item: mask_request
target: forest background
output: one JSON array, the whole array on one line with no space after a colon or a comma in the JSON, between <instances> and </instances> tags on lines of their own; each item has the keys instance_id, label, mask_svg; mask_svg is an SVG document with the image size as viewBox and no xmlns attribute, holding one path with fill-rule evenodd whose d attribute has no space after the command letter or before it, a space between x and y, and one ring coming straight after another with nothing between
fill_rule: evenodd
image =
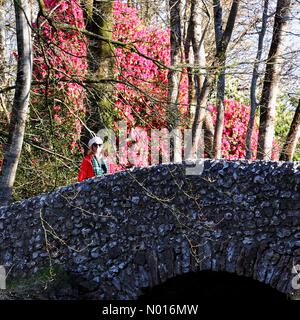
<instances>
[{"instance_id":1,"label":"forest background","mask_svg":"<svg viewBox=\"0 0 300 320\"><path fill-rule=\"evenodd\" d=\"M190 129L193 134L192 147L197 146L203 137L206 158L300 161L300 101L299 96L300 2L289 0L129 0L125 1L67 0L0 0L0 205L32 196L76 181L79 165L86 150L87 141L101 129L112 129L117 134L120 130L119 121L126 121L126 144L122 146L117 140L118 151L122 156L112 168L115 172L136 165L146 165L138 147L151 143L151 130ZM105 150L109 153L110 144L107 140ZM145 161L151 164L151 153Z\"/></svg>"}]
</instances>

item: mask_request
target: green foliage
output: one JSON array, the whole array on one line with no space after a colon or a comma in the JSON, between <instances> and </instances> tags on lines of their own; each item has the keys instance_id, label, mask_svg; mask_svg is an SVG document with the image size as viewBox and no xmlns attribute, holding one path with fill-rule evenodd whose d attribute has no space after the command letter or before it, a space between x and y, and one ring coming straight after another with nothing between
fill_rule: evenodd
<instances>
[{"instance_id":1,"label":"green foliage","mask_svg":"<svg viewBox=\"0 0 300 320\"><path fill-rule=\"evenodd\" d=\"M70 278L68 274L61 265L56 265L51 268L47 267L41 268L40 270L29 277L23 278L21 277L11 280L10 281L8 277L7 286L7 290L11 292L19 298L24 299L29 299L27 298L36 299L47 298L47 295L52 292L56 292L65 287L67 287L70 281Z\"/></svg>"},{"instance_id":2,"label":"green foliage","mask_svg":"<svg viewBox=\"0 0 300 320\"><path fill-rule=\"evenodd\" d=\"M295 110L297 105L297 101L294 99L290 99L283 95L277 101L277 112L276 117L275 136L281 148L282 148L284 144L290 128L290 126L292 122ZM293 160L296 161L300 161L300 143L298 142L294 156Z\"/></svg>"},{"instance_id":3,"label":"green foliage","mask_svg":"<svg viewBox=\"0 0 300 320\"><path fill-rule=\"evenodd\" d=\"M225 96L229 99L230 99L245 105L250 105L250 101L249 96L250 94L250 90L247 86L246 88L241 86L241 84L240 80L235 77L231 75L227 75L226 80Z\"/></svg>"},{"instance_id":4,"label":"green foliage","mask_svg":"<svg viewBox=\"0 0 300 320\"><path fill-rule=\"evenodd\" d=\"M23 199L28 198L34 195L50 191L60 186L72 183L77 180L78 167L82 157L82 154L73 154L66 148L62 154L70 159L70 161L31 146L25 142L17 172L16 182L13 191L13 201L17 201ZM52 152L59 150L59 148L52 148ZM48 148L47 143L42 146Z\"/></svg>"},{"instance_id":5,"label":"green foliage","mask_svg":"<svg viewBox=\"0 0 300 320\"><path fill-rule=\"evenodd\" d=\"M85 78L87 67L86 58L86 39L76 31L65 31L57 29L42 19L36 27L35 45L34 64L34 79L41 84L32 86L30 112L25 137L30 143L24 144L13 193L13 200L19 200L33 196L76 181L79 163L82 159L81 146L79 140L83 123L87 123L86 109L90 106L85 94L86 88L80 85L80 81ZM119 81L115 86L116 94L107 98L107 92L112 89L106 83L97 85L96 103L100 106L99 116L108 127L112 126L116 120L126 119L130 128L136 126L148 129L166 127L165 103L167 98L168 70L159 67L151 61L125 48L118 47L115 51L116 67L111 69ZM170 54L169 31L146 27L138 17L136 9L127 7L125 3L115 1L113 32L114 39L133 45L144 54L160 61L166 65L170 65ZM233 75L227 74L225 97L233 103L227 105L225 117L226 122L223 134L223 155L231 159L244 157L244 141L248 116L249 96L250 89ZM82 12L76 1L46 0L50 10L54 6L57 10L52 12L52 18L84 28ZM291 100L286 96L278 98L277 119L275 133L278 143L282 147L288 133L297 101ZM183 81L180 90L180 98L182 113L184 114L187 94L187 82ZM4 115L0 113L0 123L5 134L8 132ZM0 135L0 164L3 157L2 146L5 142ZM300 145L298 144L294 160L300 160ZM214 104L216 90L212 90L209 101ZM107 54L111 54L110 45L105 42ZM91 15L91 1L87 1L89 15ZM102 35L110 36L110 32Z\"/></svg>"},{"instance_id":6,"label":"green foliage","mask_svg":"<svg viewBox=\"0 0 300 320\"><path fill-rule=\"evenodd\" d=\"M250 93L250 90L247 86L246 88L241 86L241 81L233 75L226 75L225 94L226 99L235 101L245 105L250 105L250 101L249 97ZM217 93L216 82L215 84L215 88L211 93L209 101L214 104L216 101L216 91Z\"/></svg>"}]
</instances>

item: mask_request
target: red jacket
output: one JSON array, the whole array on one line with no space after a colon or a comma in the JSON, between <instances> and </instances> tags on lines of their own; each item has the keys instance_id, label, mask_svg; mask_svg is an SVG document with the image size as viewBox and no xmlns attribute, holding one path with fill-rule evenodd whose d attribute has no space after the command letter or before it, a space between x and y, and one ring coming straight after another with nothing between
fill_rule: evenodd
<instances>
[{"instance_id":1,"label":"red jacket","mask_svg":"<svg viewBox=\"0 0 300 320\"><path fill-rule=\"evenodd\" d=\"M88 179L94 177L94 172L93 167L91 161L93 154L87 154L89 155L85 156L80 166L79 172L78 175L78 181L80 182L86 179Z\"/></svg>"}]
</instances>

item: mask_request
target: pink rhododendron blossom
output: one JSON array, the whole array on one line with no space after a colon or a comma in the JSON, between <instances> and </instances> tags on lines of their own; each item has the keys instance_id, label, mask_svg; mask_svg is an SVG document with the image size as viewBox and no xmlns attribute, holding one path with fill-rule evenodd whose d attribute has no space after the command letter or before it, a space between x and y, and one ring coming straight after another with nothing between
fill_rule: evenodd
<instances>
[{"instance_id":1,"label":"pink rhododendron blossom","mask_svg":"<svg viewBox=\"0 0 300 320\"><path fill-rule=\"evenodd\" d=\"M222 143L222 157L232 160L237 159L244 159L246 154L246 140L247 127L249 119L250 111L250 107L241 103L237 101L231 100L224 100L225 111L224 126L223 130ZM258 142L258 128L255 122L254 125L252 139L252 145L253 151L252 160L256 159ZM273 146L272 159L278 159L279 150L278 143L274 139ZM208 106L208 110L212 113L214 125L216 120L216 107L211 104Z\"/></svg>"},{"instance_id":2,"label":"pink rhododendron blossom","mask_svg":"<svg viewBox=\"0 0 300 320\"><path fill-rule=\"evenodd\" d=\"M111 164L111 172L116 172L124 166L142 166L151 163L151 156L150 148L152 140L158 141L153 147L153 153L157 152L163 160L168 158L168 146L161 141L153 130L160 130L168 127L167 109L168 103L168 69L160 66L155 60L166 66L170 66L170 30L147 26L139 16L137 10L120 1L114 1L113 8L113 39L132 45L137 51L122 47L115 47L115 67L114 72L117 82L113 98L114 102L113 108L116 115L113 128L117 134L120 129L118 124L120 120L126 121L125 139L118 138L119 157L118 164ZM35 26L45 41L42 45L39 41L39 37L35 37L35 45L33 79L43 83L33 87L33 93L32 103L36 106L40 106L40 112L51 116L63 139L70 139L66 146L74 150L78 149L82 123L79 119L85 115L86 107L86 91L80 84L87 72L87 40L79 31L55 29L42 17ZM225 120L222 141L222 156L228 159L237 159L245 157L245 140L249 115L249 106L244 105L237 101L225 100ZM46 11L51 12L51 19L81 28L85 28L82 9L78 0L45 0ZM186 128L188 121L188 81L186 71L183 69L179 90L178 104L179 122L182 128ZM252 139L252 143L255 159L258 139L258 129L255 124ZM208 108L212 114L214 123L216 116L216 107L209 103ZM275 140L272 157L277 158L279 151L278 145ZM48 80L55 81L54 86ZM150 59L141 56L138 52L146 56ZM41 96L47 97L42 101Z\"/></svg>"},{"instance_id":3,"label":"pink rhododendron blossom","mask_svg":"<svg viewBox=\"0 0 300 320\"><path fill-rule=\"evenodd\" d=\"M81 124L77 120L84 115L85 106L84 108L85 92L82 86L72 80L81 81L87 70L87 62L85 57L87 53L86 40L79 31L73 30L61 30L53 28L43 17L35 24L41 34L35 40L33 79L39 81L45 81L41 85L33 87L33 95L32 102L35 106L39 106L40 112L48 112L49 106L53 111L53 121L61 126L59 128L64 139L69 139L71 150L77 145L76 141L80 138ZM46 11L51 12L51 19L60 22L76 26L80 28L84 28L83 13L79 1L75 0L70 1L50 0L45 0ZM46 84L47 79L54 79L57 81L54 86ZM40 36L44 38L45 43L40 42ZM46 100L41 100L41 94L45 96Z\"/></svg>"}]
</instances>

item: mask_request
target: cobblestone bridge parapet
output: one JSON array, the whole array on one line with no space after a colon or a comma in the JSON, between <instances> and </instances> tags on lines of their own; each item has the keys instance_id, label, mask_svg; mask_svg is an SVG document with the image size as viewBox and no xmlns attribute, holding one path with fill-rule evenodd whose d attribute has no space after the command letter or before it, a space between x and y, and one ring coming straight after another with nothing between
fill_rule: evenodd
<instances>
[{"instance_id":1,"label":"cobblestone bridge parapet","mask_svg":"<svg viewBox=\"0 0 300 320\"><path fill-rule=\"evenodd\" d=\"M270 285L281 292L289 294L296 293L292 286L292 267L300 262L300 163L283 162L206 160L202 175L185 175L185 164L169 164L131 170L104 177L98 177L58 189L52 192L0 208L0 264L10 271L9 278L27 277L50 265L61 265L70 273L79 275L85 279L101 299L136 299L141 293L142 288L152 287L174 276L193 271L209 270L230 272L250 277Z\"/></svg>"}]
</instances>

